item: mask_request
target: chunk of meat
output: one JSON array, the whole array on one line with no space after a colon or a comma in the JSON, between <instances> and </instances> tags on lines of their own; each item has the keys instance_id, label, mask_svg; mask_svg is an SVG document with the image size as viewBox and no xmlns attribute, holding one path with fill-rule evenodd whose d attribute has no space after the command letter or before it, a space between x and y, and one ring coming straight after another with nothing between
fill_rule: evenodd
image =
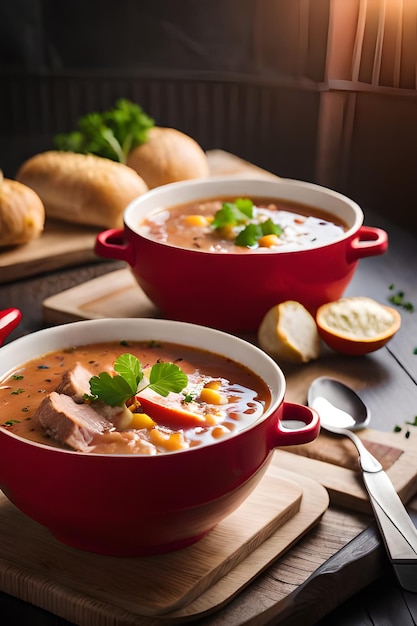
<instances>
[{"instance_id":1,"label":"chunk of meat","mask_svg":"<svg viewBox=\"0 0 417 626\"><path fill-rule=\"evenodd\" d=\"M90 395L91 391L89 382L93 374L78 362L72 369L66 371L63 376L61 381L54 391L60 394L64 394L69 396L77 403L84 403L84 395ZM128 427L132 419L131 413L124 405L123 407L117 406L113 407L97 400L93 404L95 411L108 420L112 421L117 428L123 429Z\"/></svg>"},{"instance_id":2,"label":"chunk of meat","mask_svg":"<svg viewBox=\"0 0 417 626\"><path fill-rule=\"evenodd\" d=\"M90 386L89 382L93 374L78 362L73 368L65 372L60 383L55 390L58 394L64 394L70 396L76 403L82 403L85 394L90 395Z\"/></svg>"},{"instance_id":3,"label":"chunk of meat","mask_svg":"<svg viewBox=\"0 0 417 626\"><path fill-rule=\"evenodd\" d=\"M36 411L33 417L34 424L55 441L66 445L75 450L88 452L95 437L111 430L113 426L110 422L98 413L88 404L78 404L68 395L51 392L42 402Z\"/></svg>"}]
</instances>

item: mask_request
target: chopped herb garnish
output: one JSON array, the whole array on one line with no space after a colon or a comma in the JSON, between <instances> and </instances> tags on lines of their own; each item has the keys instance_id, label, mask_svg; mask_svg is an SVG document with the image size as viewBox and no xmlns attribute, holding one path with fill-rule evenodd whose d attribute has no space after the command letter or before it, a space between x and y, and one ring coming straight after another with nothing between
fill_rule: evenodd
<instances>
[{"instance_id":1,"label":"chopped herb garnish","mask_svg":"<svg viewBox=\"0 0 417 626\"><path fill-rule=\"evenodd\" d=\"M24 393L25 390L21 388L19 388L17 389L12 391L11 394L14 395L18 395Z\"/></svg>"},{"instance_id":2,"label":"chopped herb garnish","mask_svg":"<svg viewBox=\"0 0 417 626\"><path fill-rule=\"evenodd\" d=\"M20 421L19 420L11 419L13 420L8 420L5 422L4 422L3 426L12 426L14 424L20 423Z\"/></svg>"},{"instance_id":3,"label":"chopped herb garnish","mask_svg":"<svg viewBox=\"0 0 417 626\"><path fill-rule=\"evenodd\" d=\"M228 202L223 203L222 208L217 211L212 222L212 227L216 229L221 229L227 227L231 227L247 223L253 216L253 204L251 200L237 199L234 203Z\"/></svg>"},{"instance_id":4,"label":"chopped herb garnish","mask_svg":"<svg viewBox=\"0 0 417 626\"><path fill-rule=\"evenodd\" d=\"M251 247L255 246L260 238L265 235L274 234L278 236L282 234L283 230L281 225L274 223L270 218L257 224L252 223L246 226L238 235L235 240L236 245Z\"/></svg>"},{"instance_id":5,"label":"chopped herb garnish","mask_svg":"<svg viewBox=\"0 0 417 626\"><path fill-rule=\"evenodd\" d=\"M139 384L142 380L144 375L140 361L133 354L122 354L115 362L114 369L117 374L112 376L106 371L90 378L90 387L91 395L84 398L91 401L100 400L112 406L123 406L128 399L136 395ZM150 373L149 382L146 386L162 396L167 396L169 392L180 392L188 384L188 379L185 373L176 365L172 363L161 362L152 366Z\"/></svg>"},{"instance_id":6,"label":"chopped herb garnish","mask_svg":"<svg viewBox=\"0 0 417 626\"><path fill-rule=\"evenodd\" d=\"M411 302L406 300L405 297L404 291L398 290L397 292L388 298L389 302L406 310L410 312L414 312L414 306ZM395 287L392 283L389 288L392 291Z\"/></svg>"},{"instance_id":7,"label":"chopped herb garnish","mask_svg":"<svg viewBox=\"0 0 417 626\"><path fill-rule=\"evenodd\" d=\"M414 418L414 421L406 421L405 423L411 426L416 427L417 427L417 414ZM399 426L397 424L394 428L394 432L401 432L402 430L403 429ZM410 430L407 429L404 435L407 440L410 436Z\"/></svg>"},{"instance_id":8,"label":"chopped herb garnish","mask_svg":"<svg viewBox=\"0 0 417 626\"><path fill-rule=\"evenodd\" d=\"M282 227L269 218L262 221L255 221L254 208L253 202L249 199L239 198L232 202L227 202L223 203L222 208L217 211L211 224L212 228L220 231L226 229L234 229L236 236L234 241L235 245L245 247L255 247L262 236L272 234L279 236L283 233Z\"/></svg>"},{"instance_id":9,"label":"chopped herb garnish","mask_svg":"<svg viewBox=\"0 0 417 626\"><path fill-rule=\"evenodd\" d=\"M24 378L24 376L23 375L19 375L15 374L12 376L13 380L20 380Z\"/></svg>"},{"instance_id":10,"label":"chopped herb garnish","mask_svg":"<svg viewBox=\"0 0 417 626\"><path fill-rule=\"evenodd\" d=\"M248 247L254 247L262 235L262 230L260 225L252 223L246 226L237 236L235 240L235 244L239 246Z\"/></svg>"},{"instance_id":11,"label":"chopped herb garnish","mask_svg":"<svg viewBox=\"0 0 417 626\"><path fill-rule=\"evenodd\" d=\"M196 396L196 394L194 393L183 393L184 397L183 402L188 403L189 403L193 402Z\"/></svg>"}]
</instances>

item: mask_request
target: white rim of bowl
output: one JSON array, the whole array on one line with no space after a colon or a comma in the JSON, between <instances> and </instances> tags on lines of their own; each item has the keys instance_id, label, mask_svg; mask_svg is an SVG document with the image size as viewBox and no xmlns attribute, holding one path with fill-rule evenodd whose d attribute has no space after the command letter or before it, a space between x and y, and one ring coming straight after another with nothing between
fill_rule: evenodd
<instances>
[{"instance_id":1,"label":"white rim of bowl","mask_svg":"<svg viewBox=\"0 0 417 626\"><path fill-rule=\"evenodd\" d=\"M144 237L139 231L140 221L146 216L173 206L197 200L202 200L218 196L255 197L273 197L296 202L318 208L348 224L348 228L340 237L327 244L313 244L303 247L303 251L307 250L327 247L348 238L362 226L364 218L363 212L359 205L352 199L329 188L308 182L285 178L279 178L275 180L258 178L240 178L233 176L223 176L204 179L196 179L172 183L150 190L129 203L124 212L124 223L132 231ZM191 250L199 254L213 254L212 252L197 250ZM347 210L352 218L347 220L346 214ZM169 246L169 244L161 243L160 245Z\"/></svg>"}]
</instances>

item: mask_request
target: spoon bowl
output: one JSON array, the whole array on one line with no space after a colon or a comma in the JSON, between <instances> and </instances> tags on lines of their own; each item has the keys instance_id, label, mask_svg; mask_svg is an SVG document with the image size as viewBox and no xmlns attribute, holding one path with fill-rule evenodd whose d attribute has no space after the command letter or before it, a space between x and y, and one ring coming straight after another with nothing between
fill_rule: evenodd
<instances>
[{"instance_id":1,"label":"spoon bowl","mask_svg":"<svg viewBox=\"0 0 417 626\"><path fill-rule=\"evenodd\" d=\"M369 424L371 417L370 411L355 391L340 381L326 377L319 377L311 383L308 393L308 405L319 412L321 427L329 431L341 434L340 429L358 430L364 428Z\"/></svg>"}]
</instances>

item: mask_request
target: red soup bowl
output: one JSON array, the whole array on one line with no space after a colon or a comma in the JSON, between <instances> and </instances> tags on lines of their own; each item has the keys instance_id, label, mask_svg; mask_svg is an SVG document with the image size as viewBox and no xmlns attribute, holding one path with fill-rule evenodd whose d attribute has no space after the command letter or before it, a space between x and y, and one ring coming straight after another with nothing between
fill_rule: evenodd
<instances>
[{"instance_id":1,"label":"red soup bowl","mask_svg":"<svg viewBox=\"0 0 417 626\"><path fill-rule=\"evenodd\" d=\"M312 313L322 304L339 298L351 280L360 258L381 254L387 250L388 240L386 232L380 229L363 225L364 213L354 201L332 190L309 183L285 179L248 179L223 177L180 182L154 189L136 199L125 209L124 228L107 230L99 234L96 240L95 251L99 256L125 261L131 268L138 283L148 297L160 310L164 317L201 324L229 331L256 331L265 313L276 304L289 299L299 301ZM154 241L141 233L141 224L150 214L184 203L223 197L240 198L268 198L299 203L326 213L329 219L341 220L346 228L333 242L322 245L313 242L299 250L260 253L254 252L242 254L207 252L196 249L187 249Z\"/></svg>"},{"instance_id":2,"label":"red soup bowl","mask_svg":"<svg viewBox=\"0 0 417 626\"><path fill-rule=\"evenodd\" d=\"M103 554L119 556L149 555L175 550L196 542L239 506L256 487L268 466L275 447L307 443L319 434L319 417L313 409L285 401L286 382L282 372L275 362L254 345L221 331L182 322L153 319L103 319L72 323L41 330L16 340L0 348L0 380L4 379L11 371L34 358L66 347L70 348L103 341L167 341L194 347L224 356L246 366L265 382L270 392L270 403L261 417L246 429L208 444L177 451L150 456L130 454L102 454L69 450L31 441L11 432L7 425L0 426L0 487L12 503L28 516L48 528L59 541L76 548ZM18 384L24 388L24 379Z\"/></svg>"}]
</instances>

